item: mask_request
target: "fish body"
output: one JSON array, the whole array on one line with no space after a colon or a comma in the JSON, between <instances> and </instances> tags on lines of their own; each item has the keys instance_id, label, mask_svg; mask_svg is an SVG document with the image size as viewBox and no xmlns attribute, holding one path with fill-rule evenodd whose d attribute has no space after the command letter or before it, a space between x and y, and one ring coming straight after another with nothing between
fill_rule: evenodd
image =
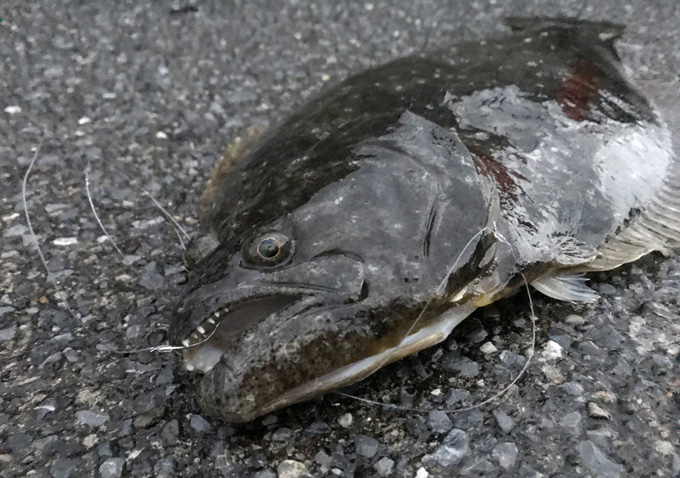
<instances>
[{"instance_id":1,"label":"fish body","mask_svg":"<svg viewBox=\"0 0 680 478\"><path fill-rule=\"evenodd\" d=\"M506 38L458 46L396 60L356 75L319 95L251 144L246 141L219 165L209 187L201 228L188 251L189 281L172 320L171 341L189 346L184 352L186 368L203 372L197 394L205 413L241 423L276 409L360 380L385 364L439 342L472 311L516 291L527 280L541 292L563 301L590 302L597 298L576 273L610 269L655 250L666 251L679 245L679 169L667 130L648 101L625 80L613 44L622 28L612 24L543 19L510 21L516 31Z\"/></svg>"}]
</instances>

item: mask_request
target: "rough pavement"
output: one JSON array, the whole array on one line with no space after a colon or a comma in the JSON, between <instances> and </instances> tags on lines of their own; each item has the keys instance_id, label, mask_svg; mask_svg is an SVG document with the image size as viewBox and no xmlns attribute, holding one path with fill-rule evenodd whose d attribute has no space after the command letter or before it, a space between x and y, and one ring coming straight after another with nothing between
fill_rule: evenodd
<instances>
[{"instance_id":1,"label":"rough pavement","mask_svg":"<svg viewBox=\"0 0 680 478\"><path fill-rule=\"evenodd\" d=\"M195 207L210 169L232 137L246 126L273 122L313 93L361 69L415 51L503 34L500 18L510 15L581 14L582 18L613 20L630 26L619 48L634 81L657 103L677 136L680 126L680 4L675 0L629 2L535 1L444 2L423 0L383 3L309 2L70 2L5 2L0 5L0 185L0 380L0 473L3 477L252 476L260 478L317 476L394 477L502 476L523 477L616 477L677 476L680 472L680 323L679 318L680 260L656 255L592 279L603 300L591 307L575 307L536 296L538 349L525 377L501 402L461 414L396 412L332 394L237 427L205 419L193 401L193 376L181 370L173 353L115 353L164 344L171 302L185 278L178 236L145 192L164 205L189 233L196 227ZM478 402L508 384L523 364L531 333L527 299L522 294L472 317L444 344L394 364L348 391L359 397L424 408L449 408ZM52 277L48 282L23 214L22 180L38 144L41 148L27 185L27 206ZM96 222L86 195L85 172L89 165L90 191L104 226L120 250L119 256Z\"/></svg>"}]
</instances>

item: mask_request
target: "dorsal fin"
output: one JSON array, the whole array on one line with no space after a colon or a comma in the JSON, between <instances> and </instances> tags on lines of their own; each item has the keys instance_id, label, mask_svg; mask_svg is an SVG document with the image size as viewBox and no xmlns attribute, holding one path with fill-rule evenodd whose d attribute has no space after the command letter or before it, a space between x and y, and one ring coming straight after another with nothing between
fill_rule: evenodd
<instances>
[{"instance_id":1,"label":"dorsal fin","mask_svg":"<svg viewBox=\"0 0 680 478\"><path fill-rule=\"evenodd\" d=\"M587 270L609 270L627 262L631 262L653 251L659 251L667 255L675 248L680 248L680 160L673 154L668 174L664 180L663 185L649 205L637 215L631 219L626 227L613 236L598 249L598 257L592 262L587 265ZM667 149L672 152L672 146L668 137Z\"/></svg>"},{"instance_id":2,"label":"dorsal fin","mask_svg":"<svg viewBox=\"0 0 680 478\"><path fill-rule=\"evenodd\" d=\"M246 152L261 136L266 127L259 125L254 125L245 130L230 143L216 164L209 178L206 183L206 187L201 197L200 204L199 217L204 218L214 202L215 197L224 177L231 171L236 163L243 157Z\"/></svg>"},{"instance_id":3,"label":"dorsal fin","mask_svg":"<svg viewBox=\"0 0 680 478\"><path fill-rule=\"evenodd\" d=\"M593 38L597 38L601 41L611 43L620 38L625 30L623 25L605 21L592 21L575 18L526 17L508 17L504 21L513 31L520 32L539 32L558 29L567 30L578 31L579 35Z\"/></svg>"}]
</instances>

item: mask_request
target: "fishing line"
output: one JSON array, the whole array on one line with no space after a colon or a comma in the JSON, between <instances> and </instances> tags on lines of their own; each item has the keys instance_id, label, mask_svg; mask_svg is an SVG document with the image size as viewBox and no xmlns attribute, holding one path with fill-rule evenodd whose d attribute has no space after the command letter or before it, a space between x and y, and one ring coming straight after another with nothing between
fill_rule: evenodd
<instances>
[{"instance_id":1,"label":"fishing line","mask_svg":"<svg viewBox=\"0 0 680 478\"><path fill-rule=\"evenodd\" d=\"M86 194L90 207L97 222L100 228L111 244L114 249L120 256L123 260L124 265L125 263L125 256L104 226L96 210L92 197L90 189L89 171L90 169L90 162L89 160L84 172L85 178L85 182ZM139 272L131 264L127 264L130 269L138 276L140 276Z\"/></svg>"},{"instance_id":2,"label":"fishing line","mask_svg":"<svg viewBox=\"0 0 680 478\"><path fill-rule=\"evenodd\" d=\"M52 282L55 289L55 297L59 300L61 305L75 321L82 323L78 316L68 303L68 296L61 287L61 283L51 271L41 247L33 226L30 215L27 198L28 182L44 142L44 135L39 143L23 177L22 184L22 203L24 214L31 239L37 250L42 265L46 272L48 283ZM164 345L137 349L123 350L114 348L109 344L103 344L107 352L122 354L146 352L167 352L186 349L199 345L209 340L214 334L219 326L219 322L210 334L200 341L188 346L183 345L179 346ZM90 165L89 161L85 173L86 194L90 206L99 226L119 254L125 256L115 243L102 223L96 210L89 186L89 169ZM176 226L184 235L189 236L184 229L171 218L169 214L147 191L142 190ZM86 328L82 327L85 332L94 338L93 332Z\"/></svg>"},{"instance_id":3,"label":"fishing line","mask_svg":"<svg viewBox=\"0 0 680 478\"><path fill-rule=\"evenodd\" d=\"M116 349L110 349L109 351L116 354L123 354L147 352L158 352L162 353L188 349L202 344L210 340L222 322L218 322L210 333L201 340L189 345L180 345L176 346L170 345L164 345L148 347L136 349L126 349L122 350ZM104 226L96 210L90 189L90 183L89 174L91 163L89 160L85 172L85 176L86 194L92 211L99 226L118 254L125 260L125 256L108 232ZM180 232L189 240L189 235L164 207L147 191L143 188L139 188L143 194L150 198L154 205L162 212L166 219L170 221L173 226L182 247L186 251L186 247ZM139 277L139 273L132 265L128 265Z\"/></svg>"}]
</instances>

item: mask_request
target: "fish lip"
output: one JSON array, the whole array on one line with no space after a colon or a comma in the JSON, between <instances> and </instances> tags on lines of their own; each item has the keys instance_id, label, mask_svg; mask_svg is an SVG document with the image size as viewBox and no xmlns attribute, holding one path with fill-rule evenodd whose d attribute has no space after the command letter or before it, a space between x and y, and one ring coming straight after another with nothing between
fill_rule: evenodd
<instances>
[{"instance_id":1,"label":"fish lip","mask_svg":"<svg viewBox=\"0 0 680 478\"><path fill-rule=\"evenodd\" d=\"M247 342L254 339L248 330L263 320L269 320L270 316L277 320L285 321L299 314L303 314L313 308L318 306L322 303L315 297L306 297L299 295L280 295L258 296L241 302L225 310L219 317L220 321L207 319L198 327L199 331L195 331L182 341L183 361L185 370L209 373L222 358L227 353L240 342ZM219 329L223 321L228 321L225 329Z\"/></svg>"},{"instance_id":2,"label":"fish lip","mask_svg":"<svg viewBox=\"0 0 680 478\"><path fill-rule=\"evenodd\" d=\"M261 319L273 314L279 314L285 317L284 312L288 309L301 302L303 296L299 294L266 294L249 297L243 300L228 304L216 311L200 324L192 329L190 334L183 339L183 341L189 339L197 332L200 334L199 338L200 342L190 344L189 346L194 346L198 345L207 339L216 332L222 322L230 317L246 308L254 307L260 303L267 303L268 301L281 300L282 304L281 307L275 307L272 312L263 314L258 314ZM202 327L209 328L207 332L198 330ZM213 327L209 326L211 319L214 321ZM184 347L187 344L183 343Z\"/></svg>"},{"instance_id":3,"label":"fish lip","mask_svg":"<svg viewBox=\"0 0 680 478\"><path fill-rule=\"evenodd\" d=\"M299 300L305 297L329 297L334 300L342 299L343 295L338 291L333 291L329 289L310 285L294 286L287 284L264 283L256 285L241 285L233 289L232 293L226 295L225 299L213 304L208 304L210 297L196 297L192 294L186 295L180 299L180 306L176 309L178 314L170 328L169 340L171 345L187 347L185 342L209 318L220 316L227 311L232 312L243 306L257 300L281 297L291 297L296 296Z\"/></svg>"}]
</instances>

